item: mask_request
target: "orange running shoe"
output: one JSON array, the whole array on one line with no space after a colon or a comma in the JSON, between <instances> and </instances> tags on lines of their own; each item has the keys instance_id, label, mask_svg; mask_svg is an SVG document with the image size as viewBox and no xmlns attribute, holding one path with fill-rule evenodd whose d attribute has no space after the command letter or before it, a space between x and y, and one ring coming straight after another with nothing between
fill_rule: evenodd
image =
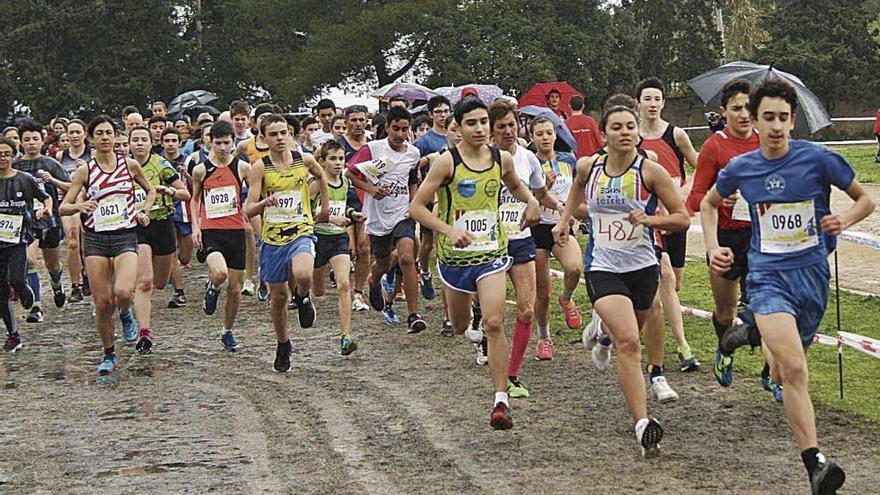
<instances>
[{"instance_id":1,"label":"orange running shoe","mask_svg":"<svg viewBox=\"0 0 880 495\"><path fill-rule=\"evenodd\" d=\"M539 339L537 343L536 360L553 360L553 343L552 339L548 338L546 339Z\"/></svg>"},{"instance_id":2,"label":"orange running shoe","mask_svg":"<svg viewBox=\"0 0 880 495\"><path fill-rule=\"evenodd\" d=\"M582 321L580 312L573 300L569 300L568 302L564 302L560 294L558 301L560 306L564 313L567 326L571 329L578 329L582 326Z\"/></svg>"}]
</instances>

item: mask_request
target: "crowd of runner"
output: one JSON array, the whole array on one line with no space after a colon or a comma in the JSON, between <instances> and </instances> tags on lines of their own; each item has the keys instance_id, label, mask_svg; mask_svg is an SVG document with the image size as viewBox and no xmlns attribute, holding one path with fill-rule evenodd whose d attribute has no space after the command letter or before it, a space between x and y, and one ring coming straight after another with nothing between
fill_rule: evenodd
<instances>
[{"instance_id":1,"label":"crowd of runner","mask_svg":"<svg viewBox=\"0 0 880 495\"><path fill-rule=\"evenodd\" d=\"M547 103L576 137L576 149L560 145L558 121L544 117L524 119L512 98L485 101L466 89L454 105L441 95L427 101L427 117L413 117L404 98L392 98L386 112L372 116L364 105L341 109L325 98L302 120L269 103L234 102L216 119L210 114L169 118L162 102L153 103L148 120L134 107L126 107L119 119L102 114L88 122L58 118L45 127L31 120L5 129L0 140L0 310L7 333L4 350L15 353L23 344L12 301L22 304L28 323L40 324L44 315L38 262L46 266L56 308L91 298L103 352L96 373L109 376L117 365L116 318L120 321L123 341L147 355L161 334L151 323L153 291L174 287L168 309L187 306L183 274L194 256L207 266L207 281L200 297L205 315L215 314L225 285L223 316L204 320L217 329L218 350L237 352L236 319L243 296L265 303L276 335L275 372L291 370L288 312L295 311L300 328L313 327L318 314L313 298L325 294L328 281L336 288L339 308L319 308L339 328L339 351L344 357L359 349L352 327L352 312L375 310L386 323L416 335L434 325L440 337L463 335L474 345L477 365L489 365L493 390L490 426L499 430L513 427L510 398L528 398L522 366L536 326L536 360L554 359L550 312L556 305L569 329L582 329L582 340L597 370L605 372L616 349L618 378L643 457L659 453L662 425L648 411L650 396L661 404L679 399L666 377L665 332L667 322L677 345L676 366L687 373L701 366L685 336L677 292L683 283L687 233L694 212L700 212L715 305L712 322L719 341L712 365L719 385L732 386L734 351L744 345L761 346L766 359L760 382L784 407L815 493L834 493L844 480L842 467L819 453L805 357L825 310L830 276L826 257L835 249L837 234L869 215L875 206L842 156L819 145L790 138L797 102L793 88L774 78L754 87L742 80L727 83L720 98L725 124L696 151L686 132L661 118L667 93L661 80L641 80L632 96L619 94L607 100L598 123L584 113L583 97L572 97L570 116L560 114L558 93L547 94ZM443 300L444 321L428 322L419 314L420 300L437 298ZM831 213L828 202L832 184L854 200L849 210ZM583 277L594 311L585 319L572 297ZM509 342L505 314L508 276L515 292L515 317ZM563 287L554 300L551 279L559 273ZM689 185L685 161L696 169ZM642 367L641 341L645 343L647 367ZM65 266L70 287L61 282Z\"/></svg>"}]
</instances>

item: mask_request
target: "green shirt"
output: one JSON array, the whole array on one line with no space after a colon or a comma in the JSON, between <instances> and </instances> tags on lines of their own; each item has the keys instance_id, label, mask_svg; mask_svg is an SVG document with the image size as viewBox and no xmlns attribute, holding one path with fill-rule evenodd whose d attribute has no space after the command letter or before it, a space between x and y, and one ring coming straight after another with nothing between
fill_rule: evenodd
<instances>
[{"instance_id":1,"label":"green shirt","mask_svg":"<svg viewBox=\"0 0 880 495\"><path fill-rule=\"evenodd\" d=\"M347 211L346 207L349 193L352 186L348 178L341 175L341 181L339 185L328 184L329 193L330 211L330 216L346 216ZM315 233L321 235L338 235L347 233L347 229L333 224L329 222L320 222L315 225ZM320 193L316 198L317 204L320 204Z\"/></svg>"},{"instance_id":2,"label":"green shirt","mask_svg":"<svg viewBox=\"0 0 880 495\"><path fill-rule=\"evenodd\" d=\"M166 160L155 154L151 154L147 162L141 167L148 182L154 187L160 185L168 187L172 187L173 183L179 178L177 172L171 164ZM174 214L174 206L172 198L163 194L157 193L155 199L153 206L148 212L149 220L163 220ZM143 210L143 204L146 199L146 194L140 186L135 181L135 212Z\"/></svg>"}]
</instances>

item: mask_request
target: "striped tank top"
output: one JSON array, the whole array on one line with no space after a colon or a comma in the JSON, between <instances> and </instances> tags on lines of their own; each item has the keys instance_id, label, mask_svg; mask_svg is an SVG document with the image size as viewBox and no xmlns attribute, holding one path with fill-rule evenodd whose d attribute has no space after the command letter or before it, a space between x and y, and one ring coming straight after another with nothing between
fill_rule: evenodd
<instances>
[{"instance_id":1,"label":"striped tank top","mask_svg":"<svg viewBox=\"0 0 880 495\"><path fill-rule=\"evenodd\" d=\"M229 166L218 167L209 160L205 160L204 164L206 172L202 185L202 204L200 210L200 229L236 230L244 229L244 218L241 209L241 178L239 177L238 160L233 160Z\"/></svg>"},{"instance_id":2,"label":"striped tank top","mask_svg":"<svg viewBox=\"0 0 880 495\"><path fill-rule=\"evenodd\" d=\"M136 224L134 208L135 197L134 190L134 182L130 174L127 164L127 157L117 156L116 168L109 172L102 171L95 157L88 162L88 177L85 196L87 200L98 202L96 208L91 212L84 215L83 223L86 229L95 232L108 232L124 230L134 228Z\"/></svg>"},{"instance_id":3,"label":"striped tank top","mask_svg":"<svg viewBox=\"0 0 880 495\"><path fill-rule=\"evenodd\" d=\"M599 157L594 163L588 177L585 194L589 215L587 222L589 237L589 242L584 257L585 271L600 271L618 273L626 273L658 264L652 241L653 229L639 225L633 225L625 218L632 210L642 210L649 215L654 215L657 205L657 197L645 185L641 169L644 158L640 155L623 174L614 177L606 175L605 170L607 155Z\"/></svg>"}]
</instances>

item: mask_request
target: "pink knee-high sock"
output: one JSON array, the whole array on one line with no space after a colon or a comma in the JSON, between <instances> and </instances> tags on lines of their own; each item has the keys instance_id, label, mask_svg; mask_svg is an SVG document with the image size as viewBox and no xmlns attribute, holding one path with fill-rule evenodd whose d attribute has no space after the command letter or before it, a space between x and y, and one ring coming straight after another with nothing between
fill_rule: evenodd
<instances>
[{"instance_id":1,"label":"pink knee-high sock","mask_svg":"<svg viewBox=\"0 0 880 495\"><path fill-rule=\"evenodd\" d=\"M515 325L512 341L511 352L508 373L509 376L518 376L531 335L532 331L532 321L525 322L517 319Z\"/></svg>"}]
</instances>

